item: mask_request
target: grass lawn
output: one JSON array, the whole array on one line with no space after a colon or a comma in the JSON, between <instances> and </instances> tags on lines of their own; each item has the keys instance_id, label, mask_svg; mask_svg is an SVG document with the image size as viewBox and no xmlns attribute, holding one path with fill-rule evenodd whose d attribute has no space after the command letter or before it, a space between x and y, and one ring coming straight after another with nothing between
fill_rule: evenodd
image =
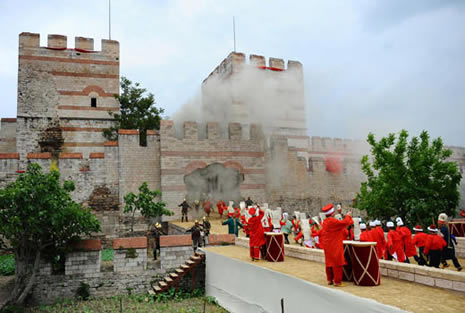
<instances>
[{"instance_id":1,"label":"grass lawn","mask_svg":"<svg viewBox=\"0 0 465 313\"><path fill-rule=\"evenodd\" d=\"M165 298L161 297L158 301L147 295L135 295L118 297L91 299L86 301L68 300L53 305L41 306L26 309L24 313L114 313L122 312L127 313L148 312L153 313L157 312L172 313L201 313L205 312L212 313L227 313L227 311L215 304L214 299L201 297L193 297L181 299L173 297L169 300L170 295L168 293Z\"/></svg>"}]
</instances>

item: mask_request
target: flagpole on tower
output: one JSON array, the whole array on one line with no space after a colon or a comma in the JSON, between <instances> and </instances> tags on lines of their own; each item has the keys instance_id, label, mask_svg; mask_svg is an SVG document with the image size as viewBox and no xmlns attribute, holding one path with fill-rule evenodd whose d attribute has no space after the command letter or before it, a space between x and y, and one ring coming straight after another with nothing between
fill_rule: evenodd
<instances>
[{"instance_id":1,"label":"flagpole on tower","mask_svg":"<svg viewBox=\"0 0 465 313\"><path fill-rule=\"evenodd\" d=\"M234 47L234 52L236 52L236 43L235 28L235 18L233 15L233 31Z\"/></svg>"},{"instance_id":2,"label":"flagpole on tower","mask_svg":"<svg viewBox=\"0 0 465 313\"><path fill-rule=\"evenodd\" d=\"M111 0L109 0L109 38L111 41Z\"/></svg>"}]
</instances>

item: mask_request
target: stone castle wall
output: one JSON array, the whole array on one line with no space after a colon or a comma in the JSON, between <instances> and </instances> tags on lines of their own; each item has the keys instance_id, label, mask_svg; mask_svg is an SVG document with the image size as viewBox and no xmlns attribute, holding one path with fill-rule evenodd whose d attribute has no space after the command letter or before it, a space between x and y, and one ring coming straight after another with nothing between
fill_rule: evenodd
<instances>
[{"instance_id":1,"label":"stone castle wall","mask_svg":"<svg viewBox=\"0 0 465 313\"><path fill-rule=\"evenodd\" d=\"M74 49L67 48L67 37L50 34L47 47L39 47L39 34L23 33L19 35L18 118L1 118L0 125L0 187L16 179L19 174L25 171L28 163L37 161L47 172L52 163L56 163L64 179L72 179L75 183L74 199L93 209L103 225L102 238L109 240L128 230L129 220L122 212L124 206L123 199L128 192L135 192L144 181L153 189L160 189L169 209L175 212L174 219L180 216L179 204L188 193L186 178L212 165L220 165L231 173L239 174L238 195L242 198L250 197L260 203L267 202L272 206L279 206L290 212L296 210L314 213L327 203L337 201L349 207L364 178L360 166L360 157L370 151L365 142L334 138L306 136L305 124L279 125L272 132L258 125L243 123L244 116L236 115L241 123L220 124L215 122L199 123L188 121L181 125L172 121L162 120L160 132L148 131L147 146L140 146L138 130L120 130L117 141L106 141L101 133L113 123L107 112L117 112L120 106L113 95L119 93L119 42L102 40L102 51L93 51L93 40L76 36ZM243 53L231 53L204 82L202 88L206 96L215 79L227 82L233 97L226 105L243 106L252 100L234 92L240 72L245 68L267 80L283 80L288 74L299 83L295 86L285 84L269 93L293 94L288 119L305 116L305 111L300 105L304 103L302 67L299 62L289 61L286 68L282 59L270 58L267 65L264 57L251 55L247 64ZM465 170L465 147L449 147L454 151L451 159L457 163L461 172ZM336 159L341 168L340 173L332 173L327 166L327 158ZM136 231L146 231L146 221L138 217ZM465 184L463 179L459 191L465 196ZM92 98L96 99L96 107L92 106ZM465 200L462 196L461 207L465 206Z\"/></svg>"}]
</instances>

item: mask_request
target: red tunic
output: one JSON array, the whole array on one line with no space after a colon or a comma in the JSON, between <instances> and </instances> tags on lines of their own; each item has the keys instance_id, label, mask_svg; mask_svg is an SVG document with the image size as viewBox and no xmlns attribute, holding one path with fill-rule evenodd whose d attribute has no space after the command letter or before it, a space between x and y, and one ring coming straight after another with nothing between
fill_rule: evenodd
<instances>
[{"instance_id":1,"label":"red tunic","mask_svg":"<svg viewBox=\"0 0 465 313\"><path fill-rule=\"evenodd\" d=\"M418 248L423 247L427 244L426 243L428 236L426 233L422 232L419 232L414 235L413 242Z\"/></svg>"},{"instance_id":2,"label":"red tunic","mask_svg":"<svg viewBox=\"0 0 465 313\"><path fill-rule=\"evenodd\" d=\"M435 234L429 234L428 236L427 234L427 239L424 250L424 254L428 254L430 250L442 250L447 244L445 240L439 236Z\"/></svg>"},{"instance_id":3,"label":"red tunic","mask_svg":"<svg viewBox=\"0 0 465 313\"><path fill-rule=\"evenodd\" d=\"M241 215L240 220L241 218L241 224L243 225L243 229L247 236L248 235L249 235L248 225L246 219L245 215Z\"/></svg>"},{"instance_id":4,"label":"red tunic","mask_svg":"<svg viewBox=\"0 0 465 313\"><path fill-rule=\"evenodd\" d=\"M395 252L397 256L397 260L400 262L404 262L405 260L405 256L403 248L403 243L401 234L394 230L390 230L388 233L388 239L387 246L389 250L389 252L392 256Z\"/></svg>"},{"instance_id":5,"label":"red tunic","mask_svg":"<svg viewBox=\"0 0 465 313\"><path fill-rule=\"evenodd\" d=\"M321 230L319 229L317 229L317 225L315 224L314 224L311 229L312 236L315 240L315 247L319 249L323 249L321 242L319 237L321 233ZM318 243L317 241L318 239Z\"/></svg>"},{"instance_id":6,"label":"red tunic","mask_svg":"<svg viewBox=\"0 0 465 313\"><path fill-rule=\"evenodd\" d=\"M347 227L353 223L353 221L350 215L346 215L344 219L340 221L333 217L326 218L322 226L322 230L320 234L320 241L323 246L325 257L325 267L331 267L342 266L346 264L344 256L343 247L343 239L344 234L342 230Z\"/></svg>"},{"instance_id":7,"label":"red tunic","mask_svg":"<svg viewBox=\"0 0 465 313\"><path fill-rule=\"evenodd\" d=\"M204 202L203 205L204 210L207 215L209 215L211 211L212 205L210 201L208 200Z\"/></svg>"},{"instance_id":8,"label":"red tunic","mask_svg":"<svg viewBox=\"0 0 465 313\"><path fill-rule=\"evenodd\" d=\"M365 231L361 232L360 237L360 241L363 242L373 242L375 241L373 232L370 230Z\"/></svg>"},{"instance_id":9,"label":"red tunic","mask_svg":"<svg viewBox=\"0 0 465 313\"><path fill-rule=\"evenodd\" d=\"M377 227L373 229L375 235L374 236L374 240L375 238L377 243L376 248L378 258L382 258L382 257L385 253L386 246L386 242L384 233L383 229L379 226L377 226Z\"/></svg>"},{"instance_id":10,"label":"red tunic","mask_svg":"<svg viewBox=\"0 0 465 313\"><path fill-rule=\"evenodd\" d=\"M250 236L249 245L252 247L257 247L261 246L265 244L264 232L260 217L258 216L252 216L254 217L249 218L248 222L249 238Z\"/></svg>"},{"instance_id":11,"label":"red tunic","mask_svg":"<svg viewBox=\"0 0 465 313\"><path fill-rule=\"evenodd\" d=\"M415 245L412 241L412 236L411 232L407 227L403 226L399 227L397 227L397 231L401 234L405 253L407 257L410 257L416 255L417 253L415 246Z\"/></svg>"},{"instance_id":12,"label":"red tunic","mask_svg":"<svg viewBox=\"0 0 465 313\"><path fill-rule=\"evenodd\" d=\"M226 206L225 202L224 201L220 201L218 202L217 203L218 213L221 215L223 215L223 211Z\"/></svg>"}]
</instances>

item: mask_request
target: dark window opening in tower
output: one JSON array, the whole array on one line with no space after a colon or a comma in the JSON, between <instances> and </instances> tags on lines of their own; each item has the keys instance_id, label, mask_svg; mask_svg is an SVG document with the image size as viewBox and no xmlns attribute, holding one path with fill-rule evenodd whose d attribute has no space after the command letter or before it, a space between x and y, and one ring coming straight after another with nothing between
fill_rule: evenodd
<instances>
[{"instance_id":1,"label":"dark window opening in tower","mask_svg":"<svg viewBox=\"0 0 465 313\"><path fill-rule=\"evenodd\" d=\"M91 98L91 107L95 107L93 108L97 107L97 98Z\"/></svg>"}]
</instances>

